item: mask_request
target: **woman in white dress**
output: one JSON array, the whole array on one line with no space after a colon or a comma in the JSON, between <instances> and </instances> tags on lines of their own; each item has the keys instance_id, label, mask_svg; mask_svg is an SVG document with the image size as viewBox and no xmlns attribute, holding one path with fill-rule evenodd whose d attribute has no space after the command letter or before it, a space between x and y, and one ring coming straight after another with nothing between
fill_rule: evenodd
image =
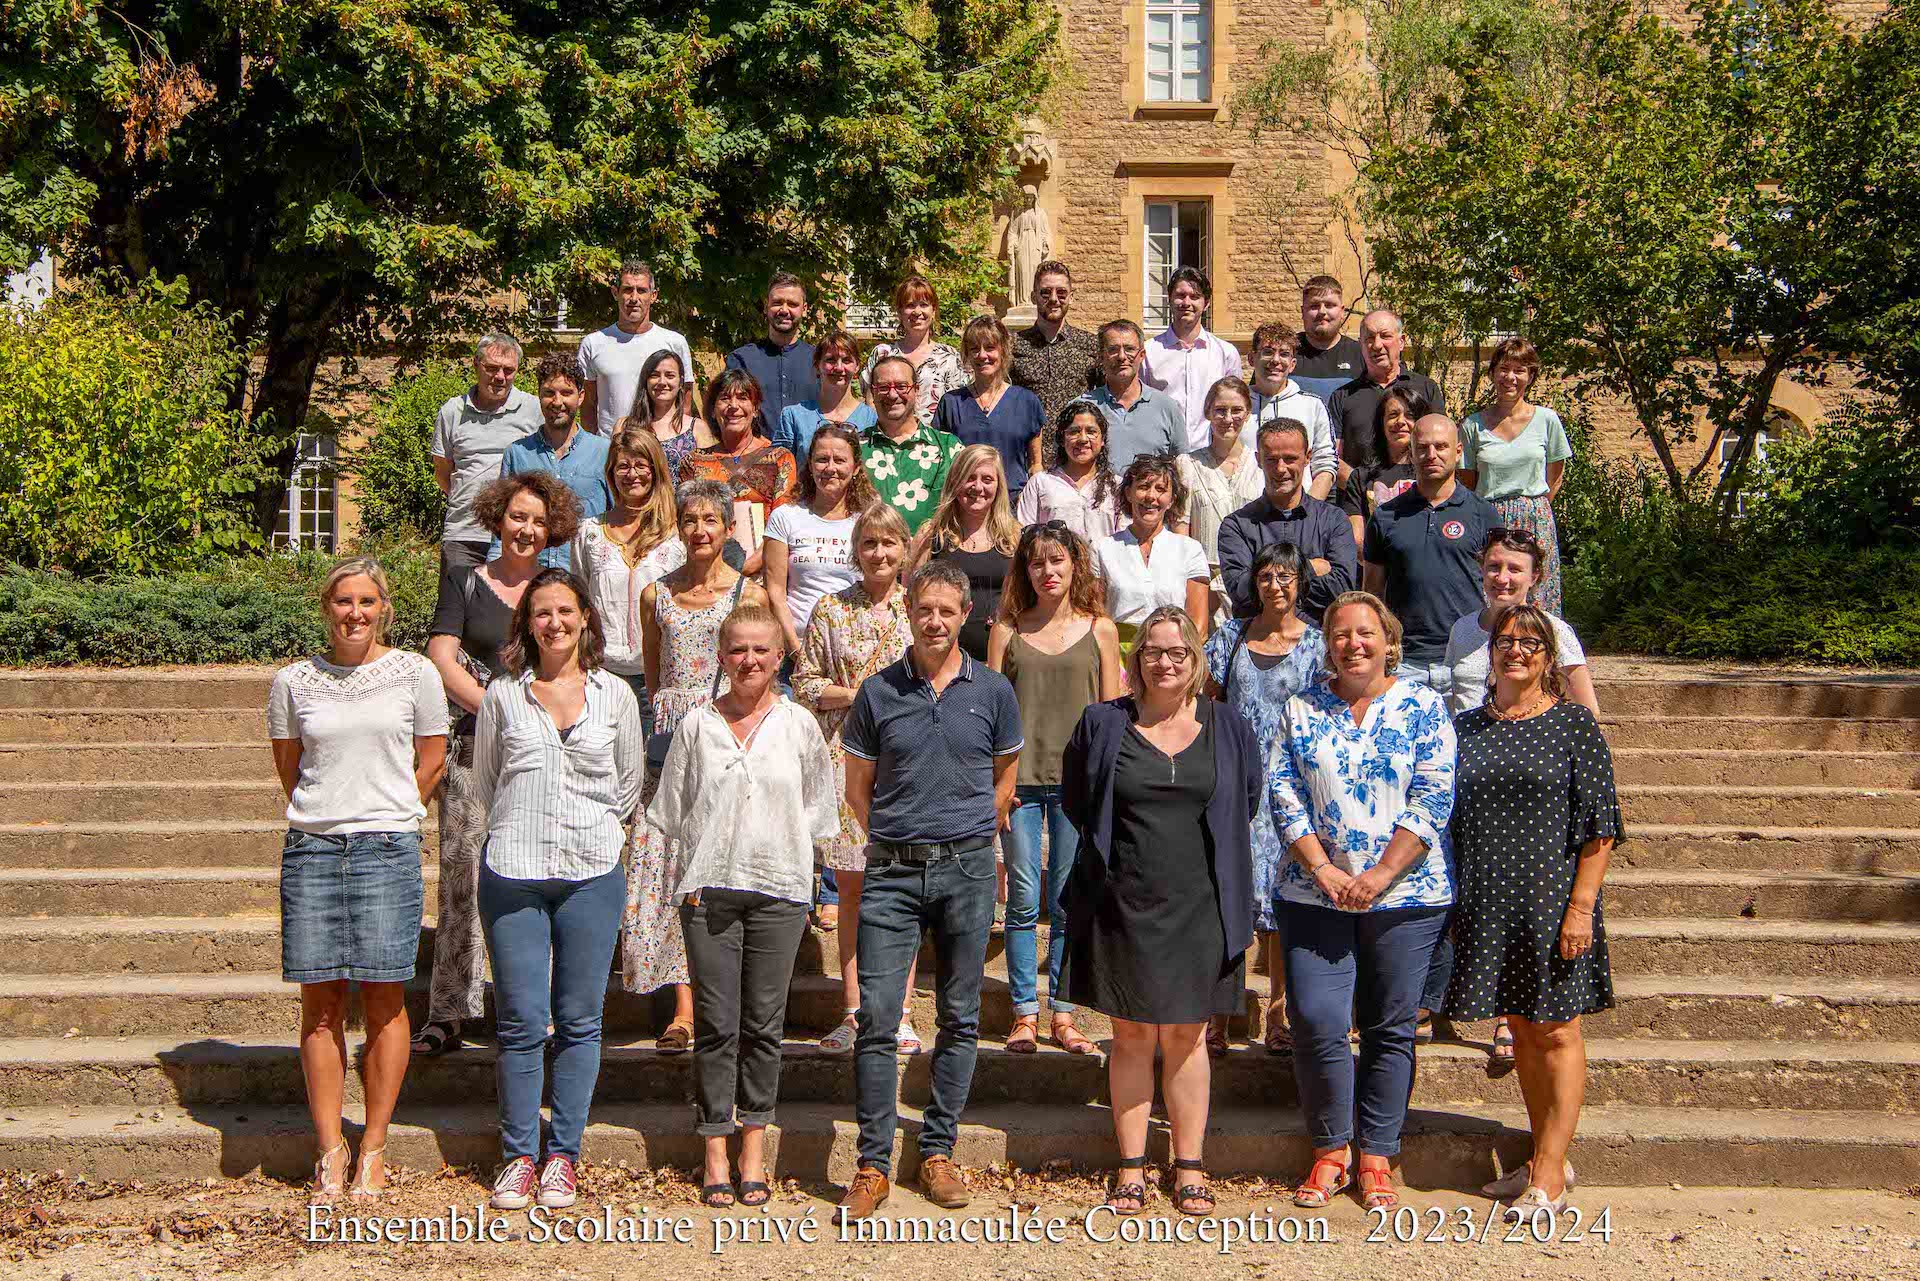
<instances>
[{"instance_id":1,"label":"woman in white dress","mask_svg":"<svg viewBox=\"0 0 1920 1281\"><path fill-rule=\"evenodd\" d=\"M1141 622L1158 607L1171 606L1185 610L1205 639L1212 572L1199 542L1168 527L1169 518L1187 500L1187 490L1171 455L1142 454L1130 464L1122 481L1121 510L1129 522L1125 528L1095 544L1097 567L1106 584L1107 611L1119 628L1122 644L1130 647Z\"/></svg>"}]
</instances>

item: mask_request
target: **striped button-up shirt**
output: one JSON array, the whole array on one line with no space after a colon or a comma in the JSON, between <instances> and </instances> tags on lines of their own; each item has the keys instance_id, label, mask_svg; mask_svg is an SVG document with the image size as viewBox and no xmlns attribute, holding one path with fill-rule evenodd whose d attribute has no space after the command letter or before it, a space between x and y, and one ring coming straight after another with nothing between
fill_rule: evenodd
<instances>
[{"instance_id":1,"label":"striped button-up shirt","mask_svg":"<svg viewBox=\"0 0 1920 1281\"><path fill-rule=\"evenodd\" d=\"M598 668L587 675L585 708L563 741L548 712L532 695L532 671L490 683L479 712L473 776L479 802L488 816L486 863L497 875L512 879L587 880L610 871L619 861L625 837L624 827L639 805L645 771L645 743L637 701L625 681Z\"/></svg>"}]
</instances>

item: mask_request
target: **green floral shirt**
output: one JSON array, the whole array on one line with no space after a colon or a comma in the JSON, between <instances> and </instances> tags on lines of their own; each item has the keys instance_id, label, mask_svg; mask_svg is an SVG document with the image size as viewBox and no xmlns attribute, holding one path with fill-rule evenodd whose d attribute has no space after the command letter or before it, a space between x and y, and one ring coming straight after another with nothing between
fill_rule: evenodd
<instances>
[{"instance_id":1,"label":"green floral shirt","mask_svg":"<svg viewBox=\"0 0 1920 1281\"><path fill-rule=\"evenodd\" d=\"M899 512L912 532L916 533L935 511L951 462L962 447L955 435L924 425L902 441L894 441L875 426L862 434L862 462L881 499Z\"/></svg>"}]
</instances>

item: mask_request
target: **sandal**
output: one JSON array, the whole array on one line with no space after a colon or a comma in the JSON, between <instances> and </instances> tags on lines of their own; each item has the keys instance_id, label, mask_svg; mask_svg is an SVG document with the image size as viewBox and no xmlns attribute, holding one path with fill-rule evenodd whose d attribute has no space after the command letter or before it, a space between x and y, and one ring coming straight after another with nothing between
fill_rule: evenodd
<instances>
[{"instance_id":1,"label":"sandal","mask_svg":"<svg viewBox=\"0 0 1920 1281\"><path fill-rule=\"evenodd\" d=\"M1024 1015L1016 1018L1003 1047L1010 1053L1031 1055L1037 1052L1038 1043L1037 1024L1037 1015Z\"/></svg>"},{"instance_id":2,"label":"sandal","mask_svg":"<svg viewBox=\"0 0 1920 1281\"><path fill-rule=\"evenodd\" d=\"M384 1182L385 1176L384 1162L382 1159L382 1171L383 1185L379 1189L368 1185L368 1164L370 1160L383 1158L385 1149L383 1145L381 1148L361 1151L355 1169L352 1185L347 1194L349 1200L373 1200L379 1198L387 1189Z\"/></svg>"},{"instance_id":3,"label":"sandal","mask_svg":"<svg viewBox=\"0 0 1920 1281\"><path fill-rule=\"evenodd\" d=\"M1296 1207L1315 1209L1326 1207L1334 1197L1350 1186L1350 1161L1342 1161L1329 1154L1315 1160L1306 1178L1293 1190L1292 1201ZM1322 1169L1331 1169L1335 1176L1332 1182L1322 1182L1321 1174Z\"/></svg>"},{"instance_id":4,"label":"sandal","mask_svg":"<svg viewBox=\"0 0 1920 1281\"><path fill-rule=\"evenodd\" d=\"M907 1016L904 1013L896 1033L897 1052L902 1055L916 1056L923 1052L923 1044L918 1033Z\"/></svg>"},{"instance_id":5,"label":"sandal","mask_svg":"<svg viewBox=\"0 0 1920 1281\"><path fill-rule=\"evenodd\" d=\"M1175 1207L1184 1215L1191 1217L1208 1217L1213 1213L1217 1201L1208 1186L1200 1184L1187 1184L1176 1187L1174 1194ZM1171 1162L1174 1169L1205 1172L1205 1162L1200 1159L1176 1159Z\"/></svg>"},{"instance_id":6,"label":"sandal","mask_svg":"<svg viewBox=\"0 0 1920 1281\"><path fill-rule=\"evenodd\" d=\"M1226 1030L1221 1024L1209 1021L1205 1037L1207 1052L1211 1058L1218 1059L1226 1057L1230 1048Z\"/></svg>"},{"instance_id":7,"label":"sandal","mask_svg":"<svg viewBox=\"0 0 1920 1281\"><path fill-rule=\"evenodd\" d=\"M1122 1159L1118 1161L1113 1183L1105 1203L1116 1216L1129 1217L1137 1215L1146 1207L1146 1187L1143 1181L1120 1181L1120 1170L1143 1170L1147 1163L1145 1155ZM1129 1201L1132 1205L1118 1204Z\"/></svg>"},{"instance_id":8,"label":"sandal","mask_svg":"<svg viewBox=\"0 0 1920 1281\"><path fill-rule=\"evenodd\" d=\"M1399 1203L1399 1198L1390 1168L1369 1167L1358 1170L1358 1175L1362 1204L1366 1210L1395 1208Z\"/></svg>"},{"instance_id":9,"label":"sandal","mask_svg":"<svg viewBox=\"0 0 1920 1281\"><path fill-rule=\"evenodd\" d=\"M831 1054L842 1055L851 1053L857 1037L857 1012L848 1012L840 1023L819 1041L820 1048Z\"/></svg>"},{"instance_id":10,"label":"sandal","mask_svg":"<svg viewBox=\"0 0 1920 1281\"><path fill-rule=\"evenodd\" d=\"M1510 1026L1503 1020L1496 1023L1487 1068L1489 1075L1499 1076L1511 1071L1515 1066L1515 1042Z\"/></svg>"},{"instance_id":11,"label":"sandal","mask_svg":"<svg viewBox=\"0 0 1920 1281\"><path fill-rule=\"evenodd\" d=\"M1432 1012L1427 1012L1417 1019L1414 1034L1414 1043L1419 1044L1425 1044L1433 1042L1436 1034L1434 1018Z\"/></svg>"},{"instance_id":12,"label":"sandal","mask_svg":"<svg viewBox=\"0 0 1920 1281\"><path fill-rule=\"evenodd\" d=\"M336 1153L344 1157L348 1154L348 1143L343 1139L337 1146L324 1151L315 1163L313 1183L308 1202L310 1206L324 1207L333 1205L345 1190L346 1171L344 1167L336 1171L329 1168L331 1159Z\"/></svg>"},{"instance_id":13,"label":"sandal","mask_svg":"<svg viewBox=\"0 0 1920 1281\"><path fill-rule=\"evenodd\" d=\"M452 1050L461 1048L464 1043L458 1023L443 1021L432 1021L422 1026L411 1038L410 1051L413 1056L425 1058L437 1057Z\"/></svg>"},{"instance_id":14,"label":"sandal","mask_svg":"<svg viewBox=\"0 0 1920 1281\"><path fill-rule=\"evenodd\" d=\"M812 910L810 923L814 929L820 932L836 932L839 924L839 909L837 904L824 904Z\"/></svg>"},{"instance_id":15,"label":"sandal","mask_svg":"<svg viewBox=\"0 0 1920 1281\"><path fill-rule=\"evenodd\" d=\"M742 1179L738 1187L738 1203L746 1207L755 1208L766 1205L771 1198L771 1189L769 1183L762 1181L750 1181Z\"/></svg>"},{"instance_id":16,"label":"sandal","mask_svg":"<svg viewBox=\"0 0 1920 1281\"><path fill-rule=\"evenodd\" d=\"M731 1183L715 1183L701 1186L700 1199L702 1205L708 1208L719 1209L731 1208L735 1205L736 1200Z\"/></svg>"},{"instance_id":17,"label":"sandal","mask_svg":"<svg viewBox=\"0 0 1920 1281\"><path fill-rule=\"evenodd\" d=\"M685 1052L690 1048L693 1035L693 1027L688 1023L676 1020L670 1023L656 1040L656 1049L661 1053L676 1054Z\"/></svg>"},{"instance_id":18,"label":"sandal","mask_svg":"<svg viewBox=\"0 0 1920 1281\"><path fill-rule=\"evenodd\" d=\"M1084 1035L1069 1016L1053 1019L1050 1038L1061 1049L1073 1055L1092 1055L1098 1053L1098 1047L1094 1041Z\"/></svg>"},{"instance_id":19,"label":"sandal","mask_svg":"<svg viewBox=\"0 0 1920 1281\"><path fill-rule=\"evenodd\" d=\"M1267 1014L1267 1028L1264 1040L1264 1047L1268 1053L1276 1055L1290 1055L1293 1050L1290 1022L1286 1019L1283 1006L1279 1018L1275 1018L1274 1007L1270 1005Z\"/></svg>"}]
</instances>

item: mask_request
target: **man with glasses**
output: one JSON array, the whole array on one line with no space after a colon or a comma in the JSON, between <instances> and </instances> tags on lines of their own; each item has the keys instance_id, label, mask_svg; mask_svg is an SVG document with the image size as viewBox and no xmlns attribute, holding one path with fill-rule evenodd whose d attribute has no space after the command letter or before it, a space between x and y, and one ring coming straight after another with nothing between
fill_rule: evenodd
<instances>
[{"instance_id":1,"label":"man with glasses","mask_svg":"<svg viewBox=\"0 0 1920 1281\"><path fill-rule=\"evenodd\" d=\"M1045 423L1052 424L1066 405L1099 385L1099 344L1094 334L1066 323L1073 286L1067 265L1051 259L1035 268L1031 295L1037 311L1036 323L1015 333L1011 373L1011 382L1032 392L1041 400Z\"/></svg>"},{"instance_id":2,"label":"man with glasses","mask_svg":"<svg viewBox=\"0 0 1920 1281\"><path fill-rule=\"evenodd\" d=\"M951 1155L976 1064L981 987L997 888L994 837L1010 825L1022 731L1017 699L1008 679L968 656L956 642L971 605L969 579L952 561L935 560L916 571L906 588L912 643L905 656L861 683L844 727L846 803L869 835L857 933L860 998L855 1055L858 1168L839 1211L846 1220L870 1217L889 1196L898 1103L897 1033L909 970L926 931L932 935L936 975L936 1038L930 1065L931 1089L918 1139L920 1184L927 1199L944 1208L964 1207L971 1195Z\"/></svg>"},{"instance_id":3,"label":"man with glasses","mask_svg":"<svg viewBox=\"0 0 1920 1281\"><path fill-rule=\"evenodd\" d=\"M872 368L868 390L879 422L862 435L861 460L881 500L899 512L913 534L933 515L951 462L962 446L956 437L930 425L922 426L916 416L917 387L913 365L902 355L883 356Z\"/></svg>"},{"instance_id":4,"label":"man with glasses","mask_svg":"<svg viewBox=\"0 0 1920 1281\"><path fill-rule=\"evenodd\" d=\"M1141 454L1178 454L1186 451L1186 427L1182 409L1171 397L1146 385L1140 376L1146 343L1141 328L1130 320L1113 320L1102 326L1099 332L1102 384L1088 398L1099 408L1107 424L1110 469L1117 476L1124 475L1129 464Z\"/></svg>"},{"instance_id":5,"label":"man with glasses","mask_svg":"<svg viewBox=\"0 0 1920 1281\"><path fill-rule=\"evenodd\" d=\"M437 485L448 498L441 540L441 566L478 566L487 559L492 533L472 515L472 504L481 489L499 475L506 448L542 427L544 418L538 398L513 384L522 360L522 347L510 334L490 333L477 342L474 359L475 382L468 391L446 401L437 412L429 451Z\"/></svg>"}]
</instances>

